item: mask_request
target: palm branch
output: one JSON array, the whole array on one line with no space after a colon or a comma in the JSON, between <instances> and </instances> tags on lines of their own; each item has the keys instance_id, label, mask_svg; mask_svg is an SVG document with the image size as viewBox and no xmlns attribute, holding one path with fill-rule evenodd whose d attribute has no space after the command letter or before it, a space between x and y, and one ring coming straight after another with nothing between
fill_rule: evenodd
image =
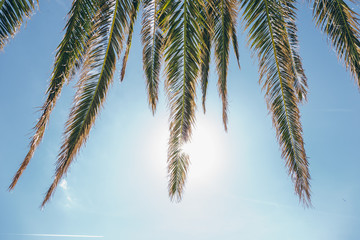
<instances>
[{"instance_id":1,"label":"palm branch","mask_svg":"<svg viewBox=\"0 0 360 240\"><path fill-rule=\"evenodd\" d=\"M72 5L71 9L69 13L69 18L66 25L66 32L59 46L56 54L54 67L51 78L50 85L47 90L47 98L41 109L42 114L34 128L35 132L30 143L30 148L26 156L14 177L12 182L9 187L10 190L14 188L19 178L29 163L37 147L40 143L43 137L51 113L56 103L58 97L66 80L72 77L75 67L80 65L85 51L91 25L92 19L96 10L99 1L93 0L75 0Z\"/></svg>"},{"instance_id":2,"label":"palm branch","mask_svg":"<svg viewBox=\"0 0 360 240\"><path fill-rule=\"evenodd\" d=\"M237 35L236 26L237 28L237 24L236 17L233 21L231 25L231 35L233 46L234 51L237 62L239 69L241 69L240 61L240 57L238 44ZM238 4L236 4L236 5L238 9ZM236 15L237 17L237 12Z\"/></svg>"},{"instance_id":3,"label":"palm branch","mask_svg":"<svg viewBox=\"0 0 360 240\"><path fill-rule=\"evenodd\" d=\"M35 0L0 0L0 50L2 50L11 37L13 37L17 31L20 27L24 19L25 18L29 18L35 8Z\"/></svg>"},{"instance_id":4,"label":"palm branch","mask_svg":"<svg viewBox=\"0 0 360 240\"><path fill-rule=\"evenodd\" d=\"M202 102L203 112L206 113L206 99L208 83L210 65L213 36L213 31L212 31L214 24L214 20L213 13L214 5L212 1L205 1L205 7L199 10L203 10L202 14L204 18L208 22L207 27L200 26L201 30L201 45L200 54L201 58L200 67L201 76L200 77L200 81L202 93Z\"/></svg>"},{"instance_id":5,"label":"palm branch","mask_svg":"<svg viewBox=\"0 0 360 240\"><path fill-rule=\"evenodd\" d=\"M130 21L128 25L129 25L127 42L126 47L126 49L123 58L121 71L120 76L120 81L123 81L125 74L126 67L129 54L131 46L133 31L136 19L137 19L137 14L139 9L140 1L138 0L133 0L132 3L130 15L129 20Z\"/></svg>"},{"instance_id":6,"label":"palm branch","mask_svg":"<svg viewBox=\"0 0 360 240\"><path fill-rule=\"evenodd\" d=\"M64 140L58 158L55 176L52 184L48 190L42 204L43 207L50 198L57 186L60 180L67 171L74 158L83 144L85 143L91 128L100 109L104 102L109 87L112 82L117 58L122 48L124 31L126 30L130 12L131 1L127 0L107 0L101 10L99 19L94 28L94 38L89 52L86 56L82 74L78 88L66 127L64 135Z\"/></svg>"},{"instance_id":7,"label":"palm branch","mask_svg":"<svg viewBox=\"0 0 360 240\"><path fill-rule=\"evenodd\" d=\"M160 17L159 11L160 5L160 0L143 0L143 14L141 36L143 47L143 67L145 74L148 97L149 104L152 110L153 114L155 113L158 97L159 74L160 70L162 56L163 46L163 34L161 29L159 25Z\"/></svg>"},{"instance_id":8,"label":"palm branch","mask_svg":"<svg viewBox=\"0 0 360 240\"><path fill-rule=\"evenodd\" d=\"M342 0L315 0L313 3L313 13L316 24L323 32L327 34L329 39L337 54L339 59L344 63L346 67L351 73L355 79L359 88L360 86L360 40L359 15L355 12Z\"/></svg>"},{"instance_id":9,"label":"palm branch","mask_svg":"<svg viewBox=\"0 0 360 240\"><path fill-rule=\"evenodd\" d=\"M228 103L227 98L227 74L229 59L229 48L231 39L233 39L236 56L239 62L239 57L237 44L236 37L236 30L235 30L237 15L238 8L238 4L236 0L214 0L214 37L215 51L216 61L218 76L218 90L222 100L223 106L223 122L225 130L227 130L227 123L228 119L227 114Z\"/></svg>"},{"instance_id":10,"label":"palm branch","mask_svg":"<svg viewBox=\"0 0 360 240\"><path fill-rule=\"evenodd\" d=\"M285 160L288 171L294 182L295 186L295 191L298 195L300 200L306 205L311 205L310 198L310 177L308 169L308 164L303 141L299 110L297 105L298 99L293 83L295 76L292 70L291 49L287 38L285 21L281 13L283 12L281 3L277 0L266 0L260 1L242 0L242 6L244 17L245 25L249 32L249 39L250 45L254 52L258 55L259 61L260 80L263 86L266 91L265 96L268 108L272 116L273 123L282 152L282 156Z\"/></svg>"},{"instance_id":11,"label":"palm branch","mask_svg":"<svg viewBox=\"0 0 360 240\"><path fill-rule=\"evenodd\" d=\"M168 162L169 184L168 186L170 198L180 200L183 191L188 163L188 156L181 151L181 145L189 140L195 119L195 102L196 86L200 65L199 55L200 53L201 36L200 25L206 26L199 9L203 6L200 1L184 0L186 1L168 1L164 5L168 14L168 24L164 26L167 40L165 44L166 78L165 86L170 108L170 136L168 152Z\"/></svg>"},{"instance_id":12,"label":"palm branch","mask_svg":"<svg viewBox=\"0 0 360 240\"><path fill-rule=\"evenodd\" d=\"M201 64L200 68L201 72L201 76L200 83L201 81L202 99L202 105L204 113L206 113L206 99L208 83L210 65L211 55L211 49L212 37L209 28L203 28L202 31L201 37L202 37L201 58Z\"/></svg>"},{"instance_id":13,"label":"palm branch","mask_svg":"<svg viewBox=\"0 0 360 240\"><path fill-rule=\"evenodd\" d=\"M177 132L171 132L169 140L168 157L168 175L169 179L168 184L168 189L169 195L171 200L181 201L186 181L188 169L190 163L188 154L184 153L181 148L182 144L180 137L176 136Z\"/></svg>"},{"instance_id":14,"label":"palm branch","mask_svg":"<svg viewBox=\"0 0 360 240\"><path fill-rule=\"evenodd\" d=\"M170 134L168 152L168 172L169 180L168 189L171 200L181 200L189 164L189 157L182 149L184 143L189 142L195 121L195 109L196 87L199 80L202 92L202 104L204 112L208 83L212 47L214 46L216 67L218 75L218 89L223 105L223 122L226 131L228 119L227 79L230 45L232 41L236 59L239 65L239 53L236 32L238 9L240 3L251 49L259 58L260 83L265 91L265 98L288 171L295 184L295 191L304 205L310 205L310 178L307 158L304 146L298 105L307 99L307 82L299 52L299 44L297 34L295 0L150 0L143 0L142 28L141 33L143 48L143 68L145 73L149 104L154 115L157 106L160 69L163 56L165 61L165 86L170 112ZM74 0L69 15L64 36L57 50L50 85L47 90L47 98L41 109L42 115L35 126L28 153L13 179L9 189L13 189L22 173L25 169L42 139L52 110L65 82L70 80L81 67L81 72L72 108L65 127L64 138L58 157L54 179L45 197L42 206L50 199L57 186L86 140L105 99L109 87L112 83L116 64L123 46L125 36L127 39L120 77L123 81L131 44L134 28L141 0ZM358 16L344 0L313 0L313 13L316 24L327 35L339 58L354 77L360 88L360 63L359 20ZM35 8L35 0L0 0L0 51L26 18L28 18Z\"/></svg>"}]
</instances>

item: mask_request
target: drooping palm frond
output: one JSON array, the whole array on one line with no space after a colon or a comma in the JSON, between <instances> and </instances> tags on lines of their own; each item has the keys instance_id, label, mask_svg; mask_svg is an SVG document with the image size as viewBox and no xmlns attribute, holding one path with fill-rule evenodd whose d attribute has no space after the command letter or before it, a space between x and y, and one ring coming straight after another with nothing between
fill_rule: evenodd
<instances>
[{"instance_id":1,"label":"drooping palm frond","mask_svg":"<svg viewBox=\"0 0 360 240\"><path fill-rule=\"evenodd\" d=\"M229 49L231 38L235 42L234 47L238 59L238 49L236 40L236 33L235 29L238 9L238 2L235 0L215 0L214 8L214 35L215 53L218 76L218 90L222 100L223 106L223 121L225 130L227 130L227 123L228 119L227 114L228 103L227 98L227 77L229 58ZM235 34L235 38L234 39L233 34Z\"/></svg>"},{"instance_id":2,"label":"drooping palm frond","mask_svg":"<svg viewBox=\"0 0 360 240\"><path fill-rule=\"evenodd\" d=\"M29 18L34 10L35 6L35 0L0 0L0 50L2 50L11 37L13 37L17 31L20 27L25 18Z\"/></svg>"},{"instance_id":3,"label":"drooping palm frond","mask_svg":"<svg viewBox=\"0 0 360 240\"><path fill-rule=\"evenodd\" d=\"M188 155L182 151L182 143L179 137L172 135L177 133L173 132L169 139L168 160L168 175L169 179L168 186L168 190L171 201L172 200L180 201L182 199L182 195L184 190L188 169L190 163Z\"/></svg>"},{"instance_id":4,"label":"drooping palm frond","mask_svg":"<svg viewBox=\"0 0 360 240\"><path fill-rule=\"evenodd\" d=\"M97 31L98 37L92 45L91 51L87 54L87 58L81 78L77 93L66 126L63 143L58 158L55 176L52 184L49 188L42 204L43 207L50 198L57 186L60 180L67 171L74 158L83 144L85 143L91 128L100 109L104 102L109 87L113 80L113 75L115 70L116 62L122 48L124 33L127 27L131 6L131 0L107 0L101 10L101 16L95 30Z\"/></svg>"},{"instance_id":5,"label":"drooping palm frond","mask_svg":"<svg viewBox=\"0 0 360 240\"><path fill-rule=\"evenodd\" d=\"M204 19L206 20L208 26L204 27L200 26L201 30L201 46L200 53L201 59L200 68L201 74L200 81L202 93L202 102L203 112L206 113L206 99L209 73L211 57L211 52L213 36L214 19L213 14L213 9L214 9L212 1L205 1L205 8L202 8L203 12L202 14Z\"/></svg>"},{"instance_id":6,"label":"drooping palm frond","mask_svg":"<svg viewBox=\"0 0 360 240\"><path fill-rule=\"evenodd\" d=\"M139 9L140 1L141 0L133 0L132 2L132 6L130 14L129 24L128 35L127 41L126 48L123 59L122 63L122 67L120 77L120 81L123 81L125 74L126 67L129 54L131 46L133 31L136 19L137 19L137 14Z\"/></svg>"},{"instance_id":7,"label":"drooping palm frond","mask_svg":"<svg viewBox=\"0 0 360 240\"><path fill-rule=\"evenodd\" d=\"M299 52L299 44L297 34L297 27L295 23L296 19L296 14L295 12L296 8L294 4L295 0L281 0L282 8L281 7L282 13L283 18L284 16L284 21L287 27L285 28L288 41L289 41L289 45L291 49L291 60L293 74L294 78L294 82L293 84L295 92L296 92L298 101L302 103L307 100L307 88L308 90L307 79L302 64L301 58Z\"/></svg>"},{"instance_id":8,"label":"drooping palm frond","mask_svg":"<svg viewBox=\"0 0 360 240\"><path fill-rule=\"evenodd\" d=\"M344 62L345 66L351 73L355 79L359 88L360 86L360 28L359 15L355 12L342 0L313 0L313 13L316 24L323 32L327 34L329 39L337 54L340 61Z\"/></svg>"},{"instance_id":9,"label":"drooping palm frond","mask_svg":"<svg viewBox=\"0 0 360 240\"><path fill-rule=\"evenodd\" d=\"M209 71L210 67L211 53L211 43L212 37L209 28L203 28L202 31L201 37L202 37L201 58L201 64L200 68L201 72L201 79L202 101L202 105L204 113L206 112L206 99L208 83Z\"/></svg>"},{"instance_id":10,"label":"drooping palm frond","mask_svg":"<svg viewBox=\"0 0 360 240\"><path fill-rule=\"evenodd\" d=\"M232 23L231 30L232 31L231 36L234 50L235 56L236 57L239 69L241 69L240 62L240 57L238 45L237 34L236 28L237 26L236 21L236 17ZM238 7L238 4L237 5Z\"/></svg>"},{"instance_id":11,"label":"drooping palm frond","mask_svg":"<svg viewBox=\"0 0 360 240\"><path fill-rule=\"evenodd\" d=\"M66 25L66 32L59 46L56 54L54 68L52 73L50 85L47 90L47 98L41 109L42 114L34 128L35 132L30 143L30 148L24 160L14 177L9 189L10 190L14 188L18 180L30 161L37 147L40 143L43 137L51 112L55 105L58 97L66 80L70 78L73 74L76 66L80 65L87 43L87 41L91 27L91 19L92 19L100 1L94 0L75 0L72 5L71 9L69 13L69 18Z\"/></svg>"},{"instance_id":12,"label":"drooping palm frond","mask_svg":"<svg viewBox=\"0 0 360 240\"><path fill-rule=\"evenodd\" d=\"M170 108L170 136L168 154L168 162L169 184L168 186L170 198L180 200L184 186L188 161L188 157L180 151L182 144L188 141L191 135L191 131L195 120L195 104L196 84L200 66L200 61L199 56L200 52L201 36L200 25L206 25L202 17L199 10L204 5L198 0L169 1L165 5L167 8L168 20L168 24L164 26L167 41L165 46L166 76L165 86Z\"/></svg>"},{"instance_id":13,"label":"drooping palm frond","mask_svg":"<svg viewBox=\"0 0 360 240\"><path fill-rule=\"evenodd\" d=\"M143 68L145 73L149 104L154 115L158 99L158 95L159 75L161 63L163 47L163 34L161 29L159 25L159 14L160 0L143 0L143 14L141 35L142 39L143 49Z\"/></svg>"},{"instance_id":14,"label":"drooping palm frond","mask_svg":"<svg viewBox=\"0 0 360 240\"><path fill-rule=\"evenodd\" d=\"M268 108L272 116L273 122L282 152L282 156L286 161L286 165L295 185L295 191L301 200L306 206L310 205L310 177L308 169L308 163L304 147L300 117L298 106L297 94L293 86L294 72L292 71L291 48L289 45L286 32L286 25L282 14L282 6L279 0L242 0L242 7L244 14L245 27L249 30L249 40L251 48L255 51L259 59L260 80L266 92L265 97Z\"/></svg>"}]
</instances>

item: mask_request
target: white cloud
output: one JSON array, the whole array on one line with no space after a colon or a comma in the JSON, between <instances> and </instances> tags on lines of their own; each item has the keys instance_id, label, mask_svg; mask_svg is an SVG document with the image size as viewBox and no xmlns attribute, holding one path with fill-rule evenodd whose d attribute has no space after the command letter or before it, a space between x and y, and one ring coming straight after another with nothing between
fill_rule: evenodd
<instances>
[{"instance_id":1,"label":"white cloud","mask_svg":"<svg viewBox=\"0 0 360 240\"><path fill-rule=\"evenodd\" d=\"M59 185L63 190L67 190L68 188L67 182L64 178L60 183Z\"/></svg>"},{"instance_id":2,"label":"white cloud","mask_svg":"<svg viewBox=\"0 0 360 240\"><path fill-rule=\"evenodd\" d=\"M69 191L68 184L66 180L65 179L61 180L61 181L59 185L60 187L63 191L66 199L65 206L68 207L72 207L73 203L74 203L73 199L70 194Z\"/></svg>"}]
</instances>

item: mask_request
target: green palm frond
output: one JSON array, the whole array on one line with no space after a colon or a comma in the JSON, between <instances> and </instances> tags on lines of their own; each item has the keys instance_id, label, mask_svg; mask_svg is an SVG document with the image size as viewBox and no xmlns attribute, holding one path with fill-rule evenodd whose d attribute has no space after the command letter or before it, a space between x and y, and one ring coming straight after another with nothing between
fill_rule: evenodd
<instances>
[{"instance_id":1,"label":"green palm frond","mask_svg":"<svg viewBox=\"0 0 360 240\"><path fill-rule=\"evenodd\" d=\"M137 18L137 14L139 9L140 1L138 0L133 0L132 2L132 6L130 15L130 19L128 32L128 36L127 41L126 48L123 59L122 63L122 67L120 76L120 80L123 81L125 74L126 67L129 54L131 46L133 31L135 23Z\"/></svg>"},{"instance_id":2,"label":"green palm frond","mask_svg":"<svg viewBox=\"0 0 360 240\"><path fill-rule=\"evenodd\" d=\"M360 40L359 15L355 12L342 0L315 0L313 3L313 13L316 24L322 31L328 35L328 37L337 53L340 60L343 61L346 67L351 73L355 79L359 88L360 86Z\"/></svg>"},{"instance_id":3,"label":"green palm frond","mask_svg":"<svg viewBox=\"0 0 360 240\"><path fill-rule=\"evenodd\" d=\"M236 33L235 29L238 9L238 2L235 0L215 0L214 8L214 35L215 53L218 76L218 90L222 100L223 106L223 121L225 130L227 130L227 123L228 119L227 114L228 103L227 98L227 74L229 59L229 49L231 38L235 42L234 47L238 59L238 49L236 40ZM233 34L235 34L235 38L234 39Z\"/></svg>"},{"instance_id":4,"label":"green palm frond","mask_svg":"<svg viewBox=\"0 0 360 240\"><path fill-rule=\"evenodd\" d=\"M168 15L168 24L164 26L167 41L165 46L166 78L165 86L170 108L170 135L168 155L169 193L172 200L175 196L180 201L185 180L188 158L185 154L181 153L181 148L182 144L188 141L191 135L191 131L195 120L195 104L196 84L200 66L201 30L199 25L205 25L204 20L199 10L203 6L200 0L187 0L183 1L169 1L165 4Z\"/></svg>"},{"instance_id":5,"label":"green palm frond","mask_svg":"<svg viewBox=\"0 0 360 240\"><path fill-rule=\"evenodd\" d=\"M50 198L57 186L60 180L67 171L74 158L83 144L85 143L91 128L100 109L104 102L109 87L112 82L117 58L122 48L124 32L126 30L130 12L131 0L107 0L101 10L101 16L94 29L97 31L90 50L86 57L80 82L66 126L63 143L58 158L54 180L47 193L42 204L43 207Z\"/></svg>"},{"instance_id":6,"label":"green palm frond","mask_svg":"<svg viewBox=\"0 0 360 240\"><path fill-rule=\"evenodd\" d=\"M15 175L11 184L9 187L10 190L14 188L19 178L29 163L37 147L40 143L43 137L51 112L55 105L58 97L66 80L70 78L73 74L76 66L80 65L85 51L91 25L92 19L100 1L94 0L75 0L72 5L71 9L69 13L69 18L66 25L66 32L59 46L56 54L54 68L52 73L50 85L47 90L47 98L41 109L42 114L34 128L35 132L30 143L30 148L23 162Z\"/></svg>"},{"instance_id":7,"label":"green palm frond","mask_svg":"<svg viewBox=\"0 0 360 240\"><path fill-rule=\"evenodd\" d=\"M296 19L296 14L295 12L296 8L294 5L295 0L281 0L282 8L282 15L284 19L286 26L286 33L290 48L291 48L291 59L292 69L294 77L294 84L293 82L294 89L297 95L298 101L302 103L307 100L307 88L308 90L307 79L302 64L301 58L299 52L299 44L297 34L297 27L295 23Z\"/></svg>"},{"instance_id":8,"label":"green palm frond","mask_svg":"<svg viewBox=\"0 0 360 240\"><path fill-rule=\"evenodd\" d=\"M168 186L168 190L171 201L172 200L180 201L182 199L182 195L184 190L186 180L189 164L190 164L189 157L186 153L182 152L181 145L182 147L182 143L179 137L172 135L176 132L170 134L171 135L169 139L168 160L168 175L169 179Z\"/></svg>"},{"instance_id":9,"label":"green palm frond","mask_svg":"<svg viewBox=\"0 0 360 240\"><path fill-rule=\"evenodd\" d=\"M201 78L202 100L202 105L204 113L206 112L206 104L205 106L207 92L208 80L210 65L211 47L212 37L209 28L202 28L202 32L201 37L202 37L201 56L201 64L200 68L201 72Z\"/></svg>"},{"instance_id":10,"label":"green palm frond","mask_svg":"<svg viewBox=\"0 0 360 240\"><path fill-rule=\"evenodd\" d=\"M260 1L246 0L242 1L242 8L244 12L244 19L246 28L249 29L249 40L251 48L257 53L259 59L260 75L260 79L266 92L265 97L269 110L272 116L274 126L276 130L277 136L282 152L282 156L286 161L286 165L295 185L295 191L306 206L310 205L310 177L308 169L308 164L303 141L299 110L297 105L298 101L296 92L293 85L294 73L292 70L291 49L288 42L286 31L286 25L282 14L282 6L279 0L264 0Z\"/></svg>"},{"instance_id":11,"label":"green palm frond","mask_svg":"<svg viewBox=\"0 0 360 240\"><path fill-rule=\"evenodd\" d=\"M35 0L0 0L0 50L2 50L10 38L14 36L24 20L24 18L29 18L35 8Z\"/></svg>"},{"instance_id":12,"label":"green palm frond","mask_svg":"<svg viewBox=\"0 0 360 240\"><path fill-rule=\"evenodd\" d=\"M232 40L235 56L237 60L237 62L239 69L241 69L240 62L240 56L239 52L237 36L236 27L236 19L235 17L234 22L232 22L231 30L232 32L231 34Z\"/></svg>"},{"instance_id":13,"label":"green palm frond","mask_svg":"<svg viewBox=\"0 0 360 240\"><path fill-rule=\"evenodd\" d=\"M159 14L160 0L143 0L143 15L141 37L142 35L143 53L143 68L145 73L149 104L154 115L158 99L158 95L159 75L161 63L163 47L163 34L161 29L159 26Z\"/></svg>"},{"instance_id":14,"label":"green palm frond","mask_svg":"<svg viewBox=\"0 0 360 240\"><path fill-rule=\"evenodd\" d=\"M142 56L149 105L154 115L158 102L161 64L164 58L165 68L165 91L167 96L169 111L170 132L167 161L168 181L168 191L171 200L181 201L190 162L189 156L183 152L183 145L190 141L195 122L196 102L196 88L199 80L202 92L202 109L206 113L206 101L212 48L215 52L215 61L218 78L217 87L222 103L222 117L225 130L227 132L228 114L228 93L227 82L231 43L240 69L240 57L237 36L237 21L240 6L245 27L248 32L249 45L258 58L260 78L259 82L262 87L285 164L294 183L296 193L305 206L311 206L310 176L303 138L303 132L300 118L299 105L307 100L307 81L299 51L296 21L296 0L117 0L73 0L65 28L65 34L57 49L51 80L46 92L46 100L41 109L41 116L34 128L34 134L31 139L29 150L8 189L13 189L29 163L42 139L52 111L65 83L71 80L79 71L80 74L72 107L64 131L64 138L59 152L53 181L42 203L42 207L49 201L61 179L66 173L81 148L85 144L91 129L104 103L109 88L112 84L117 61L123 48L126 47L122 60L120 82L124 79L128 59L131 47L135 24L141 3L143 7L141 38L143 47ZM313 14L317 27L327 35L340 60L352 74L360 89L360 24L359 15L351 8L358 1L332 0L313 0ZM0 51L19 28L23 21L33 13L37 0L0 0Z\"/></svg>"},{"instance_id":15,"label":"green palm frond","mask_svg":"<svg viewBox=\"0 0 360 240\"><path fill-rule=\"evenodd\" d=\"M200 26L201 28L201 48L200 53L201 59L200 68L201 74L200 81L202 93L202 105L204 113L206 113L206 97L207 93L208 81L210 65L211 56L211 52L213 37L213 32L212 30L214 25L213 10L214 9L212 0L205 3L205 8L201 9L204 10L202 14L209 26L205 27Z\"/></svg>"}]
</instances>

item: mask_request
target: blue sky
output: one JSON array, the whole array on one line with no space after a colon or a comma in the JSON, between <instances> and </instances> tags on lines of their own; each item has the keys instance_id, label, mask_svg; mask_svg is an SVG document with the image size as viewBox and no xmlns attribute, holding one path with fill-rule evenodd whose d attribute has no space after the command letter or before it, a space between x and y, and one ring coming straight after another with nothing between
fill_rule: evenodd
<instances>
[{"instance_id":1,"label":"blue sky","mask_svg":"<svg viewBox=\"0 0 360 240\"><path fill-rule=\"evenodd\" d=\"M45 0L40 2L40 9L0 54L1 81L0 108L2 112L0 122L2 137L0 141L0 239L19 240L52 239L81 239L92 236L102 239L163 240L171 238L175 240L185 239L300 240L356 240L360 234L360 190L358 138L360 134L360 94L349 74L337 60L336 54L328 45L325 37L313 25L310 8L300 6L298 25L303 63L309 82L309 101L301 107L305 144L310 163L313 209L305 209L299 204L279 150L275 134L258 81L257 63L247 48L245 36L239 28L239 39L242 70L238 69L233 55L231 60L229 72L229 132L225 133L222 125L220 100L216 91L216 75L214 66L211 71L206 116L198 106L196 127L192 142L187 147L192 163L182 203L171 203L167 195L166 158L168 132L167 107L162 85L157 114L153 117L148 107L141 63L141 48L138 24L130 55L125 80L120 84L118 71L104 108L93 129L86 145L82 150L50 202L42 212L39 207L45 192L51 182L62 133L74 93L74 83L70 83L63 91L51 118L45 137L14 191L10 193L6 190L13 175L27 152L31 129L39 115L37 107L42 105L57 46L63 34L62 30L70 4L70 0L56 1Z\"/></svg>"}]
</instances>

